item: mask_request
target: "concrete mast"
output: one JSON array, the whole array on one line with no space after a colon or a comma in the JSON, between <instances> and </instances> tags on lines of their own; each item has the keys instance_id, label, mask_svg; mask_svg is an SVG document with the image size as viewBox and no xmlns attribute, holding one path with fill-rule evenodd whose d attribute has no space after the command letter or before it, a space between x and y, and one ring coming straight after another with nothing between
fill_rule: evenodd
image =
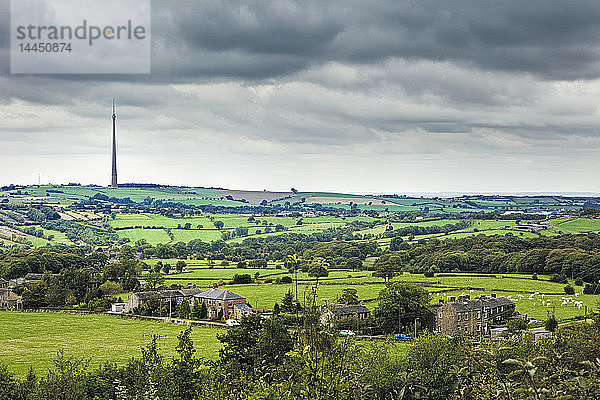
<instances>
[{"instance_id":1,"label":"concrete mast","mask_svg":"<svg viewBox=\"0 0 600 400\"><path fill-rule=\"evenodd\" d=\"M116 118L115 103L113 98L112 105L112 165L111 184L111 188L118 188L117 179L117 175L116 152Z\"/></svg>"}]
</instances>

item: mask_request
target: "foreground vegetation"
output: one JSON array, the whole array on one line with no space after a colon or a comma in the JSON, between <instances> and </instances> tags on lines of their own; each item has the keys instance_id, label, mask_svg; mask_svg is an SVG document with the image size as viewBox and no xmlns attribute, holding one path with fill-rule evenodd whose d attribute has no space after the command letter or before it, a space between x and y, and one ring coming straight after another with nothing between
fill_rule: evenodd
<instances>
[{"instance_id":1,"label":"foreground vegetation","mask_svg":"<svg viewBox=\"0 0 600 400\"><path fill-rule=\"evenodd\" d=\"M27 313L0 311L0 360L19 376L25 376L31 367L37 375L45 375L53 366L52 360L56 358L57 351L62 351L64 356L79 359L91 359L90 367L96 367L104 363L111 362L123 365L131 358L139 355L139 350L149 339L149 335L160 335L157 345L165 357L175 356L176 337L182 327L161 322L142 320L124 319L116 316L97 314ZM213 359L217 357L220 346L216 338L219 328L195 327L191 336L198 352L208 359Z\"/></svg>"},{"instance_id":2,"label":"foreground vegetation","mask_svg":"<svg viewBox=\"0 0 600 400\"><path fill-rule=\"evenodd\" d=\"M422 336L402 352L392 343L359 343L350 338L336 338L321 326L314 303L307 310L303 325L296 336L290 335L277 318L263 321L259 318L245 318L239 327L233 328L218 337L223 346L217 361L207 360L195 347L192 328L179 333L175 357L166 356L159 350L156 337L142 351L142 358L128 360L127 364L104 363L98 368L90 368L85 361L67 358L61 353L54 361L55 365L47 376L40 377L31 372L26 378L15 378L9 370L0 364L0 399L216 399L390 399L591 399L600 397L600 329L597 323L584 323L560 328L553 339L534 342L517 337L501 344L486 341L475 343L467 337Z\"/></svg>"}]
</instances>

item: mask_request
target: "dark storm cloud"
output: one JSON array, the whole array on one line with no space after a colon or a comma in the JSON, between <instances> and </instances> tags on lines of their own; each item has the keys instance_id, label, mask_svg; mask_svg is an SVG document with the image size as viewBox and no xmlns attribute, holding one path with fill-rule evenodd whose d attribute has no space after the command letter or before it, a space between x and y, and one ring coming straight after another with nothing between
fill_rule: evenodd
<instances>
[{"instance_id":1,"label":"dark storm cloud","mask_svg":"<svg viewBox=\"0 0 600 400\"><path fill-rule=\"evenodd\" d=\"M152 30L153 40L153 76L103 76L105 80L160 81L223 77L258 79L278 77L326 62L369 63L396 57L409 60L449 61L486 70L531 73L547 79L590 79L600 76L600 2L594 0L571 2L542 0L530 1L459 1L437 0L399 1L395 0L366 2L357 0L321 1L259 1L250 3L233 1L157 0L152 2L153 12ZM7 72L8 22L8 0L0 0L0 38L2 70ZM98 75L82 78L99 79Z\"/></svg>"},{"instance_id":2,"label":"dark storm cloud","mask_svg":"<svg viewBox=\"0 0 600 400\"><path fill-rule=\"evenodd\" d=\"M204 1L177 2L178 7L168 7L162 2L154 1L153 34L164 47L154 65L160 70L184 67L182 72L192 75L237 75L252 78L277 76L329 61L366 63L393 57L439 61L450 61L496 71L515 71L536 74L548 79L585 79L597 77L599 73L600 3L596 1L563 2L542 0L538 1L380 1L370 2L345 0L322 2L298 2L280 1L252 3L252 8L231 1L221 2ZM169 58L170 53L186 58L187 51L195 64L181 63L179 57Z\"/></svg>"}]
</instances>

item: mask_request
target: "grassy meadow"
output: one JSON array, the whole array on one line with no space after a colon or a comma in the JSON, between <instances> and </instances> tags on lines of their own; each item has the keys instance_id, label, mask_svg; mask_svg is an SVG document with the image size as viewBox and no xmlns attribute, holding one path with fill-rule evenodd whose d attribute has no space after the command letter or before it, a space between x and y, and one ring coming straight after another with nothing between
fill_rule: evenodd
<instances>
[{"instance_id":1,"label":"grassy meadow","mask_svg":"<svg viewBox=\"0 0 600 400\"><path fill-rule=\"evenodd\" d=\"M58 351L63 351L65 356L83 359L91 359L91 367L109 361L122 364L132 357L141 358L141 348L147 346L151 339L143 335L152 334L166 335L166 337L158 339L160 350L167 359L176 355L177 335L186 327L161 322L126 319L111 315L48 313L35 313L0 311L0 361L16 373L24 377L31 367L38 374L45 375L52 366ZM203 327L195 326L192 335L197 355L210 359L217 358L220 345L215 335L221 328Z\"/></svg>"}]
</instances>

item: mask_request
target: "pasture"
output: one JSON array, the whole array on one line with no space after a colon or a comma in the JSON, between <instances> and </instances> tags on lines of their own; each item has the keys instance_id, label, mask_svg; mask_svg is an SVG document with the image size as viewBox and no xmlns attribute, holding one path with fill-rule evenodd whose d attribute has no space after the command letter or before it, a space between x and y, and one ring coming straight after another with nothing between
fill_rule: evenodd
<instances>
[{"instance_id":1,"label":"pasture","mask_svg":"<svg viewBox=\"0 0 600 400\"><path fill-rule=\"evenodd\" d=\"M8 366L10 370L21 376L25 376L31 367L37 375L45 375L52 366L58 351L63 351L65 356L81 359L91 359L90 365L93 367L109 361L124 365L131 357L141 358L141 348L150 344L150 338L143 335L152 334L167 335L157 341L162 354L168 359L176 355L177 335L186 327L162 322L126 319L110 315L50 313L33 313L0 311L0 362ZM197 327L193 327L192 336L197 355L211 360L217 357L220 344L216 338L216 334L221 328Z\"/></svg>"},{"instance_id":2,"label":"pasture","mask_svg":"<svg viewBox=\"0 0 600 400\"><path fill-rule=\"evenodd\" d=\"M432 302L436 303L441 298L445 299L462 294L469 294L473 298L481 294L489 296L495 293L499 296L510 297L516 304L516 311L535 319L547 319L548 314L554 312L559 321L583 315L587 309L588 314L596 311L598 296L584 295L580 286L574 286L576 295L565 295L564 285L548 281L548 276L540 275L537 280L531 279L531 275L519 274L479 274L457 273L448 274L440 273L433 277L426 277L421 274L404 273L394 277L393 281L411 282L424 286L431 294ZM237 268L233 265L226 267L215 266L211 268L205 260L185 260L191 272L179 274L173 273L166 276L167 284L177 283L185 285L191 283L204 288L211 287L213 283L222 282L225 287L247 298L253 306L264 306L271 310L276 302L280 303L284 295L290 290L295 294L295 281L296 277L285 269L276 269L274 264L270 263L268 268ZM355 288L360 300L366 301L369 307L374 307L379 293L385 286L384 281L380 278L372 276L372 271L353 271L342 269L331 269L327 277L318 278L318 304L333 303L345 288ZM305 273L298 273L298 299L302 302L305 294L311 286L317 283L317 279ZM255 278L257 273L259 277L256 283L245 285L231 285L234 274L248 274ZM290 284L276 284L276 280L288 275L294 282ZM173 266L178 260L162 260ZM151 265L158 260L147 260Z\"/></svg>"}]
</instances>

